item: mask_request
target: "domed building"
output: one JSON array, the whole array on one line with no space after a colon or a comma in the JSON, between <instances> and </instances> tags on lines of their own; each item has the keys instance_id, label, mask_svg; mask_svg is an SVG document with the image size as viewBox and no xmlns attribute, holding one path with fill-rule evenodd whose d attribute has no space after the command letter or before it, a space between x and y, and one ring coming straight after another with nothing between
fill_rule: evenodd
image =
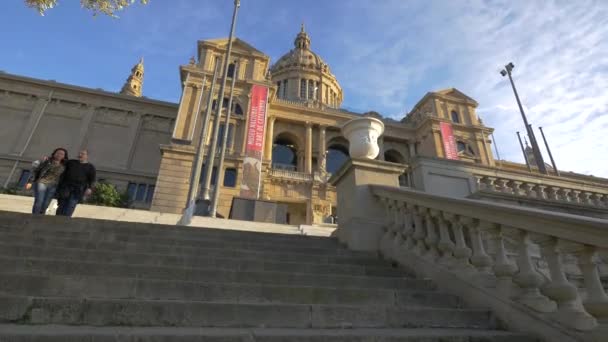
<instances>
[{"instance_id":1,"label":"domed building","mask_svg":"<svg viewBox=\"0 0 608 342\"><path fill-rule=\"evenodd\" d=\"M181 214L186 206L195 156L202 135L203 152L209 154L216 117L221 117L217 135L223 137L226 132L226 155L222 170L217 170L218 159L200 179L210 179L211 186L199 193L204 196L219 190L218 216L229 217L235 200L243 196L243 189L248 189L255 198L280 204L282 209L277 212L276 221L294 224L320 224L334 221L336 217L336 190L328 181L348 158L349 142L341 135L341 127L345 122L363 115L381 118L386 130L379 140L380 153L377 159L405 165L405 171L400 178L401 184L427 193L460 197L489 197L493 200L521 204L523 189L542 183L554 191L549 197L561 194L584 194L598 203L604 201L608 180L563 172L560 178L536 173L522 164L494 160L490 137L494 129L484 125L476 113L477 102L455 88L429 92L399 121L388 119L371 109L363 114L340 109L344 99L342 87L326 62L311 47L311 38L302 26L295 38L293 47L272 65L269 56L239 38L233 38L226 90L219 102L219 84L213 86L214 70L222 70L229 39L212 39L197 42L197 57L180 66L180 103L171 103L145 98L142 89L144 74L143 58L134 68L121 90L107 91L0 73L0 179L5 187L23 188L28 179L32 161L49 152L49 146L63 146L73 154L84 148L89 149L90 160L97 167L99 179L113 184L128 195L132 207L167 213ZM570 211L587 209L561 206L560 210ZM540 202L545 209L556 203ZM587 199L577 198L578 203L592 203ZM261 89L265 95L260 97L253 93ZM209 108L209 121L203 119ZM488 194L484 189L499 189ZM230 99L232 80L235 84ZM226 123L228 110L232 116ZM531 199L525 205L535 205Z\"/></svg>"},{"instance_id":2,"label":"domed building","mask_svg":"<svg viewBox=\"0 0 608 342\"><path fill-rule=\"evenodd\" d=\"M314 101L330 107L338 108L342 104L343 98L343 94L342 89L336 78L331 72L329 67L320 56L311 50L311 41L302 24L301 30L296 37L294 41L294 48L280 58L270 69L271 78L277 88L276 97L280 99L299 101Z\"/></svg>"}]
</instances>

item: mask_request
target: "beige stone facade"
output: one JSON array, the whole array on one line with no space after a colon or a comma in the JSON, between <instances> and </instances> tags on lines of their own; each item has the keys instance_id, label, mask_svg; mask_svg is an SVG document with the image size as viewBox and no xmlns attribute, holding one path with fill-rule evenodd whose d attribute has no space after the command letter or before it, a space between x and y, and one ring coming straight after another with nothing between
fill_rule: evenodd
<instances>
[{"instance_id":1,"label":"beige stone facade","mask_svg":"<svg viewBox=\"0 0 608 342\"><path fill-rule=\"evenodd\" d=\"M224 60L228 39L214 39L197 42L198 58L180 67L181 95L179 105L142 97L143 75L143 60L134 67L120 94L0 73L0 180L9 184L18 184L31 162L58 146L65 146L73 155L81 148L89 148L92 162L99 168L99 176L130 192L137 207L171 213L181 213L185 207L192 166L208 101L214 69ZM234 38L230 63L238 63L238 69L230 65L228 82L236 77L224 170L214 177L221 180L218 214L228 217L233 197L239 194L248 122L249 96L253 84L261 84L270 87L265 139L261 198L288 204L289 224L326 223L335 212L337 198L335 189L327 180L347 157L348 143L339 131L344 122L362 115L380 116L376 112L354 113L339 108L345 96L337 79L323 59L311 49L311 39L302 27L294 40L294 47L272 65L268 56L242 40ZM430 172L422 161L428 158L441 161L443 169L454 173L467 169L461 165L477 166L485 170L507 169L514 172L527 172L525 165L495 161L489 137L493 129L484 125L476 114L477 102L455 88L427 93L401 121L383 118L385 132L379 141L381 152L378 159L410 166L400 178L401 184L433 192L431 178L443 172L446 179L456 179L443 171ZM446 161L440 128L441 121L451 123L458 147L459 162ZM458 196L466 196L476 191L473 174L464 172L462 184L453 185ZM228 90L223 101L217 101L219 85L213 91L214 107L222 106L222 128L228 100ZM565 174L572 182L591 182L605 187L605 180ZM211 128L203 140L207 148L210 144ZM537 174L528 174L533 178L542 178Z\"/></svg>"}]
</instances>

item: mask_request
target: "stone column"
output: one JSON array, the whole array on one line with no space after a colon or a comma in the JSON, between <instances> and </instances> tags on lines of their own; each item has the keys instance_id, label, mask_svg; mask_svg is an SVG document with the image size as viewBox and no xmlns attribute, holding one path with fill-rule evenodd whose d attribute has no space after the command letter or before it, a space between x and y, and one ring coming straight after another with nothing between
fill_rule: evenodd
<instances>
[{"instance_id":1,"label":"stone column","mask_svg":"<svg viewBox=\"0 0 608 342\"><path fill-rule=\"evenodd\" d=\"M276 116L271 116L268 120L266 135L265 148L263 160L272 160L273 138L274 124L276 120Z\"/></svg>"},{"instance_id":2,"label":"stone column","mask_svg":"<svg viewBox=\"0 0 608 342\"><path fill-rule=\"evenodd\" d=\"M319 128L318 145L318 158L317 156L318 171L321 175L322 174L326 172L326 141L325 143L326 135L326 126L320 126Z\"/></svg>"},{"instance_id":3,"label":"stone column","mask_svg":"<svg viewBox=\"0 0 608 342\"><path fill-rule=\"evenodd\" d=\"M309 174L312 173L312 125L309 121L306 124L306 140L305 145L306 143L305 152L305 173Z\"/></svg>"}]
</instances>

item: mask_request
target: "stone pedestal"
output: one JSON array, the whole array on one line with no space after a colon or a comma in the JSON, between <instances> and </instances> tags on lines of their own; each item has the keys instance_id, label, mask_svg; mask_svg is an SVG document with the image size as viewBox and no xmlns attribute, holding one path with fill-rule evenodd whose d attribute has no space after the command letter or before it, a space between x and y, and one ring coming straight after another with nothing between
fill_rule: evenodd
<instances>
[{"instance_id":1,"label":"stone pedestal","mask_svg":"<svg viewBox=\"0 0 608 342\"><path fill-rule=\"evenodd\" d=\"M350 249L362 251L377 251L379 247L379 242L383 232L382 224L385 220L386 210L370 191L369 185L382 185L394 187L399 187L399 175L403 173L406 167L403 165L371 159L351 159L344 164L342 168L331 177L330 183L336 187L338 199L338 226L337 235L341 243L347 244Z\"/></svg>"},{"instance_id":2,"label":"stone pedestal","mask_svg":"<svg viewBox=\"0 0 608 342\"><path fill-rule=\"evenodd\" d=\"M191 173L195 152L194 147L187 145L183 146L173 145L161 145L161 152L162 157L152 202L151 211L156 211L166 213L170 213L181 214L185 208L187 199Z\"/></svg>"}]
</instances>

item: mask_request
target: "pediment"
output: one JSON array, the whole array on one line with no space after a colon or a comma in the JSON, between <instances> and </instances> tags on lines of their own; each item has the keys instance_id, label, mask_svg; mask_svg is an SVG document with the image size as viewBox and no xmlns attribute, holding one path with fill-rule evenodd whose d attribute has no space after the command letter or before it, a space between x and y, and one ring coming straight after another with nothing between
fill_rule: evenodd
<instances>
[{"instance_id":1,"label":"pediment","mask_svg":"<svg viewBox=\"0 0 608 342\"><path fill-rule=\"evenodd\" d=\"M477 101L455 88L447 88L449 89L440 90L433 93L437 95L438 95L457 99L466 101L467 102L471 102L477 105Z\"/></svg>"},{"instance_id":2,"label":"pediment","mask_svg":"<svg viewBox=\"0 0 608 342\"><path fill-rule=\"evenodd\" d=\"M257 55L266 56L263 52L257 49L250 44L244 41L239 38L233 38L232 49L241 53ZM212 39L201 42L217 46L219 48L225 48L228 44L229 38L220 38L216 39Z\"/></svg>"}]
</instances>

